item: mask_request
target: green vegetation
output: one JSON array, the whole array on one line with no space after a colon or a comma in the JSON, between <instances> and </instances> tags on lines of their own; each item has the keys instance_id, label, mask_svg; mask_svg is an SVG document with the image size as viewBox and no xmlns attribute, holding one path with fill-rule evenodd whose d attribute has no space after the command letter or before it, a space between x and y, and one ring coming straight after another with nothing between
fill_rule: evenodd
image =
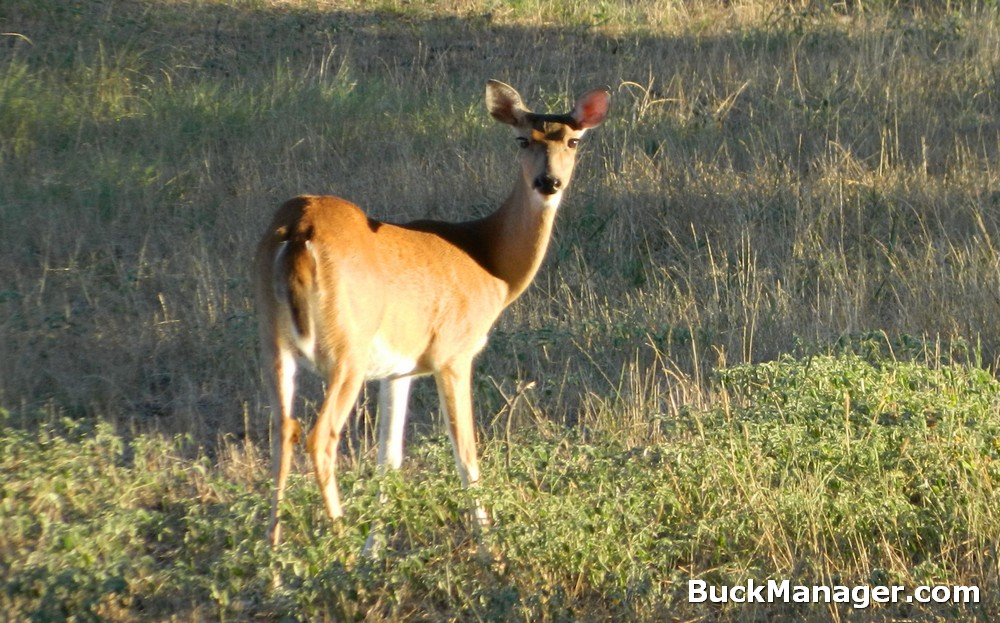
<instances>
[{"instance_id":1,"label":"green vegetation","mask_svg":"<svg viewBox=\"0 0 1000 623\"><path fill-rule=\"evenodd\" d=\"M1000 616L998 489L1000 331L995 330L1000 282L1000 15L994 1L732 2L661 0L647 2L228 0L5 0L0 7L0 609L13 620L730 620L991 620ZM607 83L614 92L613 117L589 137L545 264L534 287L502 317L478 363L476 390L487 504L497 522L479 546L465 524L465 501L436 419L433 387L417 387L404 473L380 478L373 472L373 399L363 395L347 441L342 484L348 519L332 533L304 462L294 477L286 510L288 543L275 553L264 545L268 502L267 417L258 372L248 261L261 229L278 202L302 192L339 193L387 220L479 217L501 200L512 181L513 144L484 111L482 88L487 77L513 83L533 106L561 108L584 89ZM805 584L977 584L979 605L881 605L853 612L845 606L688 604L685 584L691 577L719 585L774 578ZM386 559L371 563L357 557L369 529L379 522L390 535ZM301 408L307 420L320 387L307 378ZM385 508L374 503L379 485L392 492Z\"/></svg>"},{"instance_id":2,"label":"green vegetation","mask_svg":"<svg viewBox=\"0 0 1000 623\"><path fill-rule=\"evenodd\" d=\"M798 583L895 585L974 584L982 588L980 604L930 607L926 620L988 620L999 611L993 546L1000 537L1000 420L1000 382L970 366L929 366L849 353L720 369L712 386L719 406L661 421L666 441L637 447L612 439L586 441L570 433L558 438L522 432L513 443L490 439L484 451L485 497L497 524L482 543L497 559L484 560L464 522L466 502L458 489L446 438L427 438L416 445L404 473L377 479L370 464L345 472L343 487L350 500L347 518L331 536L315 484L304 475L294 479L288 504L288 541L276 554L266 546L269 480L253 445L229 446L223 458L188 460L190 440L141 435L126 442L103 423L92 426L67 421L32 434L11 430L0 445L1 548L5 580L0 595L4 611L26 619L155 620L354 620L662 620L674 613L724 620L824 620L834 613L828 606L736 604L709 606L687 604L686 581L694 576L721 585L789 578ZM377 562L357 558L368 531L378 522L390 535L386 556ZM853 612L877 620L911 617L917 611L901 604ZM385 508L374 504L377 485L391 493Z\"/></svg>"}]
</instances>

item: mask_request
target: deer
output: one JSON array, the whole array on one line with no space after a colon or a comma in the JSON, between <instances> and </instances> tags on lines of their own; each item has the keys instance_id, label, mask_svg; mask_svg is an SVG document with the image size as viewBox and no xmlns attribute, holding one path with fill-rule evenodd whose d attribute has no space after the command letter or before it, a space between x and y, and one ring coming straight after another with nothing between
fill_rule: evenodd
<instances>
[{"instance_id":1,"label":"deer","mask_svg":"<svg viewBox=\"0 0 1000 623\"><path fill-rule=\"evenodd\" d=\"M332 196L303 195L289 200L279 207L257 246L254 272L262 364L272 408L271 455L274 484L268 535L273 548L281 541L280 511L291 468L293 450L303 431L293 411L297 371L301 367L318 374L326 384L325 394L305 443L328 517L335 522L344 515L335 476L340 436L365 382L379 380L378 469L400 469L410 382L417 376L434 376L462 488L475 488L480 481L471 388L473 361L501 312L527 289L540 267L549 244L555 216L573 172L582 135L603 122L609 111L610 91L594 89L580 96L569 114L537 114L526 108L516 89L500 81L491 80L486 83L485 103L492 118L511 127L519 148L519 167L513 189L499 208L483 218L462 222L423 220L397 224L375 220L350 201ZM474 525L486 529L491 524L488 515L477 499L472 510Z\"/></svg>"}]
</instances>

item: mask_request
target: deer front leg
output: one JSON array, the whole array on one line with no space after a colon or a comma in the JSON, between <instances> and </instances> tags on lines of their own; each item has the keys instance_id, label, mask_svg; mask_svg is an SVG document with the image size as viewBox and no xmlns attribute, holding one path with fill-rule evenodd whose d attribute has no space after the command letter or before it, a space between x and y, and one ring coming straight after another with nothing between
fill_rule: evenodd
<instances>
[{"instance_id":1,"label":"deer front leg","mask_svg":"<svg viewBox=\"0 0 1000 623\"><path fill-rule=\"evenodd\" d=\"M450 435L459 476L464 487L469 488L477 486L480 480L471 397L471 359L455 362L435 373L441 406L447 415ZM489 518L479 501L475 499L472 510L474 527L478 529L488 528L490 524Z\"/></svg>"}]
</instances>

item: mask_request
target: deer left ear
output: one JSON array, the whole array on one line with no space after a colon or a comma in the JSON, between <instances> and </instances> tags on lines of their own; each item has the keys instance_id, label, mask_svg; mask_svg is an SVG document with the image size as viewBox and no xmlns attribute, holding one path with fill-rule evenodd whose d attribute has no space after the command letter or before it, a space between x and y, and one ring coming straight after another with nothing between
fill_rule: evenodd
<instances>
[{"instance_id":1,"label":"deer left ear","mask_svg":"<svg viewBox=\"0 0 1000 623\"><path fill-rule=\"evenodd\" d=\"M491 116L503 123L514 126L519 125L529 111L525 108L520 96L513 87L497 80L488 80L486 87L486 104Z\"/></svg>"},{"instance_id":2,"label":"deer left ear","mask_svg":"<svg viewBox=\"0 0 1000 623\"><path fill-rule=\"evenodd\" d=\"M584 94L577 101L571 115L581 130L598 126L607 116L610 104L610 92L606 89L595 89Z\"/></svg>"}]
</instances>

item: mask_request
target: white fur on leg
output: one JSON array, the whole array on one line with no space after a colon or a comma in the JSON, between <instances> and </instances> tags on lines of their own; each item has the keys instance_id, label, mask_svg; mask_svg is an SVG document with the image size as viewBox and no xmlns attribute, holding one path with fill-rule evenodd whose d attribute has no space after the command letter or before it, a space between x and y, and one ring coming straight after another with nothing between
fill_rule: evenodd
<instances>
[{"instance_id":1,"label":"white fur on leg","mask_svg":"<svg viewBox=\"0 0 1000 623\"><path fill-rule=\"evenodd\" d=\"M412 377L407 376L393 379L382 379L380 383L379 396L379 432L378 465L382 468L398 469L402 463L405 425L408 398Z\"/></svg>"},{"instance_id":2,"label":"white fur on leg","mask_svg":"<svg viewBox=\"0 0 1000 623\"><path fill-rule=\"evenodd\" d=\"M378 462L379 469L383 474L387 470L400 468L403 456L405 424L408 398L412 377L407 376L393 379L381 379L379 391L379 423ZM377 558L385 548L387 539L380 521L375 521L372 526L361 554L369 558ZM384 504L388 498L384 492L379 492L379 503Z\"/></svg>"}]
</instances>

